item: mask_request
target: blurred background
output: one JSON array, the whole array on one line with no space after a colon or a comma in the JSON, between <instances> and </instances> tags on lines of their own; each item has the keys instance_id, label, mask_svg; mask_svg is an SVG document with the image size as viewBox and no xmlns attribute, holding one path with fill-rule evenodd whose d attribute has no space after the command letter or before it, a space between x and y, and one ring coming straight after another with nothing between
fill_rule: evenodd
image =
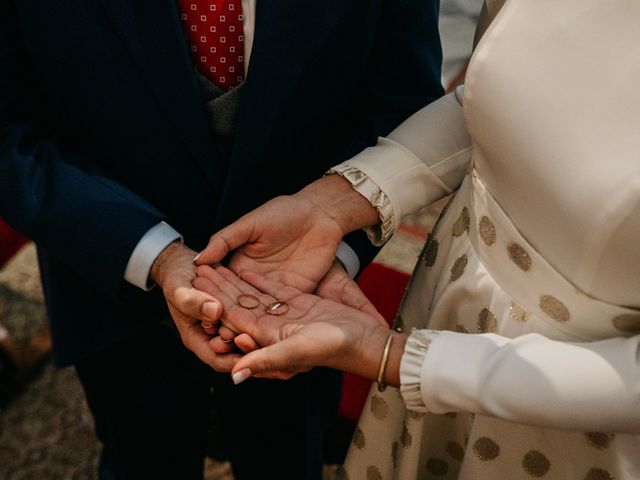
<instances>
[{"instance_id":1,"label":"blurred background","mask_svg":"<svg viewBox=\"0 0 640 480\"><path fill-rule=\"evenodd\" d=\"M11 229L0 218L0 480L94 480L100 446L94 434L91 416L86 405L83 393L73 368L55 369L51 359L51 340L49 335L34 246L25 238ZM428 232L444 203L440 202L405 220L398 232L377 257L375 266L364 275L361 283L368 295L379 298L381 313L391 317ZM477 17L482 0L442 0L440 26L444 52L443 85L450 87L463 77L471 47ZM341 413L341 426L336 433L335 444L348 443L352 426L368 388L368 383L346 376ZM233 479L229 464L208 458L206 468L206 480L229 480ZM376 291L377 277L394 278L397 287L385 292ZM329 465L326 470L326 479L333 478L336 467ZM329 464L340 461L339 453L330 458Z\"/></svg>"}]
</instances>

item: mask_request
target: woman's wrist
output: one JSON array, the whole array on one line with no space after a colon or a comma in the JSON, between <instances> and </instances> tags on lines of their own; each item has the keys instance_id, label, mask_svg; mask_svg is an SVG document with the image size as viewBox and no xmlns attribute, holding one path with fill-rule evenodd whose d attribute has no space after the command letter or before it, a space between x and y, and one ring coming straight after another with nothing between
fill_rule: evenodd
<instances>
[{"instance_id":1,"label":"woman's wrist","mask_svg":"<svg viewBox=\"0 0 640 480\"><path fill-rule=\"evenodd\" d=\"M384 384L396 387L400 387L400 367L405 348L406 340L408 335L394 331L391 331L391 335L393 335L393 339L390 350L385 373L384 378Z\"/></svg>"},{"instance_id":2,"label":"woman's wrist","mask_svg":"<svg viewBox=\"0 0 640 480\"><path fill-rule=\"evenodd\" d=\"M340 227L345 234L375 224L379 221L377 210L369 203L367 199L357 192L347 180L338 175L328 175L307 186L295 195L300 197L311 203L318 209L334 220Z\"/></svg>"},{"instance_id":3,"label":"woman's wrist","mask_svg":"<svg viewBox=\"0 0 640 480\"><path fill-rule=\"evenodd\" d=\"M380 370L386 343L390 336L392 337L389 353L384 369L383 384L396 387L400 385L400 366L405 344L407 339L407 335L384 327L381 325L372 328L354 347L355 351L350 354L351 360L348 368L344 369L373 381L377 381Z\"/></svg>"}]
</instances>

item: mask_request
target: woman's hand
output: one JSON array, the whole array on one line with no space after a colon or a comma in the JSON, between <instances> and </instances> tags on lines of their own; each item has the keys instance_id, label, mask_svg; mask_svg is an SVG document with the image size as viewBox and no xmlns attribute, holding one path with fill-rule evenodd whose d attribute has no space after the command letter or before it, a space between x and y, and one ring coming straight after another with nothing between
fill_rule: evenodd
<instances>
[{"instance_id":1,"label":"woman's hand","mask_svg":"<svg viewBox=\"0 0 640 480\"><path fill-rule=\"evenodd\" d=\"M325 366L359 374L369 378L376 378L380 357L390 330L375 317L353 308L306 293L259 274L247 271L241 279L224 267L200 266L194 284L196 288L215 296L223 305L225 313L223 321L225 327L238 334L233 343L247 355L238 358L233 370L234 382L239 383L250 376L285 379L316 366ZM287 304L288 310L280 316L266 313L266 306L277 300ZM254 295L260 304L251 309L241 307L238 303L238 297L242 294ZM217 337L211 340L212 348L219 353L221 340Z\"/></svg>"},{"instance_id":2,"label":"woman's hand","mask_svg":"<svg viewBox=\"0 0 640 480\"><path fill-rule=\"evenodd\" d=\"M363 196L356 192L347 181L335 174L320 179L294 195L277 197L213 235L208 245L194 260L197 265L212 265L221 261L230 253L235 252L228 266L238 274L247 271L257 272L269 278L292 286L305 293L313 292L332 267L337 249L344 235L352 231L377 222L377 213Z\"/></svg>"}]
</instances>

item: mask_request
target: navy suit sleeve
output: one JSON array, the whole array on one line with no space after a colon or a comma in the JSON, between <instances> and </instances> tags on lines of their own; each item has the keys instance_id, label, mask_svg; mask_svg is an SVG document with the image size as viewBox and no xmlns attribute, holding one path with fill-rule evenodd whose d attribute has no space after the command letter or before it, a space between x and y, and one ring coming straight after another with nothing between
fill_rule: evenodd
<instances>
[{"instance_id":1,"label":"navy suit sleeve","mask_svg":"<svg viewBox=\"0 0 640 480\"><path fill-rule=\"evenodd\" d=\"M0 0L0 215L15 228L25 233L47 252L89 284L108 295L117 296L128 259L137 242L150 227L164 219L163 215L142 199L109 178L78 151L66 146L53 135L37 112L36 90L21 43L16 20L9 2Z\"/></svg>"},{"instance_id":2,"label":"navy suit sleeve","mask_svg":"<svg viewBox=\"0 0 640 480\"><path fill-rule=\"evenodd\" d=\"M351 146L348 156L353 156L376 142L378 136L386 136L401 123L414 113L444 94L441 82L442 53L438 27L439 5L438 0L383 0L380 15L376 45L371 57L367 86L369 100L367 104L369 121L362 126L362 132ZM357 232L344 239L359 254L361 265L366 266L373 258L378 250L370 244L363 232Z\"/></svg>"}]
</instances>

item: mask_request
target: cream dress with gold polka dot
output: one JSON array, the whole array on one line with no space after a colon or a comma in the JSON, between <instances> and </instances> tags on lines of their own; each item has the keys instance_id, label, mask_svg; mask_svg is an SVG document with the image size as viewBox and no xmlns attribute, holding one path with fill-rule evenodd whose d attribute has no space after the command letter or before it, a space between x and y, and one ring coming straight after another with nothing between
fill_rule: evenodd
<instances>
[{"instance_id":1,"label":"cream dress with gold polka dot","mask_svg":"<svg viewBox=\"0 0 640 480\"><path fill-rule=\"evenodd\" d=\"M477 47L468 71L465 88L423 109L384 140L336 169L347 176L358 177L357 189L367 184L385 219L372 238L384 239L403 215L456 189L418 262L397 319L396 327L411 332L401 366L402 391L390 388L381 393L373 386L341 476L354 480L413 479L515 480L536 478L589 480L640 479L640 120L640 3L636 0L508 0L500 10L494 2L487 4L489 15L499 12Z\"/></svg>"}]
</instances>

